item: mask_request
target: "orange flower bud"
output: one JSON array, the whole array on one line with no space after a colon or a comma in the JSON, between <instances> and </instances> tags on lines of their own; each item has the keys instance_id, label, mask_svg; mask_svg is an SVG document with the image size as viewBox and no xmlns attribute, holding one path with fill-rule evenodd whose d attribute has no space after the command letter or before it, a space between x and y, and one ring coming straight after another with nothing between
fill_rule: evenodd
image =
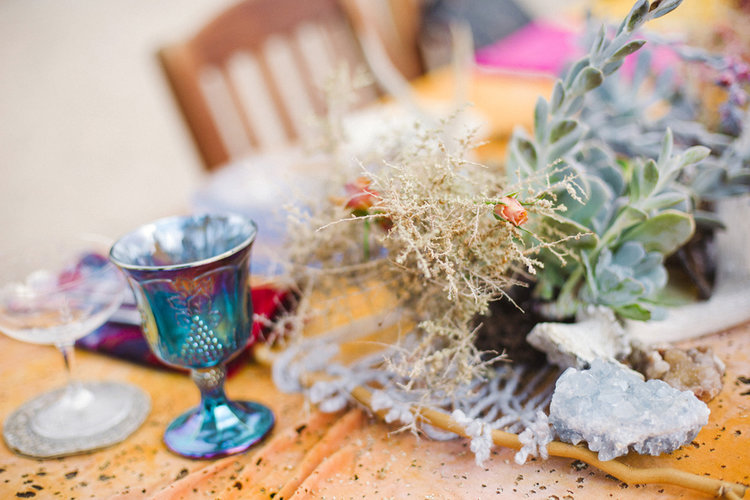
<instances>
[{"instance_id":1,"label":"orange flower bud","mask_svg":"<svg viewBox=\"0 0 750 500\"><path fill-rule=\"evenodd\" d=\"M519 201L511 197L503 197L497 205L495 205L494 212L497 216L507 221L516 226L520 226L528 221L528 212Z\"/></svg>"},{"instance_id":2,"label":"orange flower bud","mask_svg":"<svg viewBox=\"0 0 750 500\"><path fill-rule=\"evenodd\" d=\"M378 192L369 188L371 180L365 177L359 177L354 182L345 184L345 189L349 197L345 207L352 209L355 215L366 214L370 207L372 207L380 196Z\"/></svg>"}]
</instances>

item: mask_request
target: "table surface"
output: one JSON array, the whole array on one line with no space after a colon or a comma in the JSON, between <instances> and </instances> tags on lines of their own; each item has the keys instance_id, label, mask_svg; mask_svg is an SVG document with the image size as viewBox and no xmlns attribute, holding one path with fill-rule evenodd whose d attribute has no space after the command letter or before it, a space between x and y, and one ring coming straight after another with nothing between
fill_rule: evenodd
<instances>
[{"instance_id":1,"label":"table surface","mask_svg":"<svg viewBox=\"0 0 750 500\"><path fill-rule=\"evenodd\" d=\"M160 437L169 421L189 406L198 403L198 390L186 375L127 363L94 353L78 351L77 372L80 378L126 381L143 388L152 398L152 411L142 427L124 442L100 451L61 459L39 460L14 455L5 445L0 446L0 498L138 498L156 496L163 498L270 498L286 486L288 494L273 497L296 498L489 498L501 493L531 498L642 498L694 498L692 491L672 486L625 484L583 463L557 458L518 465L513 462L514 450L496 448L483 468L477 466L464 438L438 443L406 433L394 433L395 428L370 418L359 410L327 416L309 407L300 395L283 394L274 388L268 368L251 362L227 381L229 397L256 400L273 408L278 420L273 433L263 444L242 455L217 461L193 461L169 453ZM633 465L669 466L730 481L750 484L750 388L740 377L750 377L750 323L684 345L710 345L726 364L723 391L710 403L711 419L693 442L669 455L657 457L627 456L624 461ZM0 335L0 348L4 361L0 366L0 418L5 419L9 413L30 397L64 383L62 360L55 348L26 344Z\"/></svg>"}]
</instances>

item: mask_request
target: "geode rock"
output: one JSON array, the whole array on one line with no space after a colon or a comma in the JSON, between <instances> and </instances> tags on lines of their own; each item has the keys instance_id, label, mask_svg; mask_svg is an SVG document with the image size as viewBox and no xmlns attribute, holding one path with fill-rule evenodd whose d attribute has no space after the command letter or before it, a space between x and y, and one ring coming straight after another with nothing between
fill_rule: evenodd
<instances>
[{"instance_id":1,"label":"geode rock","mask_svg":"<svg viewBox=\"0 0 750 500\"><path fill-rule=\"evenodd\" d=\"M627 453L631 446L638 453L656 455L672 451L693 440L699 431L708 422L709 408L689 391L680 391L659 380L643 381L638 375L622 365L597 359L592 362L589 370L581 371L570 367L558 379L551 403L549 420L561 440L575 444L586 440L590 449L599 453L599 460L609 460Z\"/></svg>"},{"instance_id":2,"label":"geode rock","mask_svg":"<svg viewBox=\"0 0 750 500\"><path fill-rule=\"evenodd\" d=\"M645 375L647 379L657 379L662 380L678 390L690 390L702 401L707 402L714 398L720 391L723 385L722 378L725 369L724 365L713 353L710 347L701 347L689 349L683 349L671 347L658 349L652 349L638 345L629 358L635 369Z\"/></svg>"}]
</instances>

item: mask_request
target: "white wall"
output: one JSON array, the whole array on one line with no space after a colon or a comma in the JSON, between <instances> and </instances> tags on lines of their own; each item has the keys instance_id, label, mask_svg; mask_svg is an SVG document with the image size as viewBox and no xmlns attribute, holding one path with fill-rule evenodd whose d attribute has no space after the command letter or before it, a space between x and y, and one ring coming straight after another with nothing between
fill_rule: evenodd
<instances>
[{"instance_id":1,"label":"white wall","mask_svg":"<svg viewBox=\"0 0 750 500\"><path fill-rule=\"evenodd\" d=\"M231 0L0 0L0 250L61 238L77 232L97 232L113 238L148 220L186 210L190 195L204 173L156 61L155 52L162 44L187 37L213 14L229 4Z\"/></svg>"}]
</instances>

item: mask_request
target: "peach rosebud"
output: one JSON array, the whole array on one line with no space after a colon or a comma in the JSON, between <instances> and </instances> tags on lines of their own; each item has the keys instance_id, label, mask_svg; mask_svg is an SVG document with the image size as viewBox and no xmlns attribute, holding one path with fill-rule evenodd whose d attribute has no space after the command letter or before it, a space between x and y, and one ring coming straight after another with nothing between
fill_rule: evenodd
<instances>
[{"instance_id":1,"label":"peach rosebud","mask_svg":"<svg viewBox=\"0 0 750 500\"><path fill-rule=\"evenodd\" d=\"M349 197L345 207L352 209L355 214L366 214L370 207L372 207L380 196L375 190L368 188L372 181L365 177L359 177L354 182L345 184L345 189Z\"/></svg>"},{"instance_id":2,"label":"peach rosebud","mask_svg":"<svg viewBox=\"0 0 750 500\"><path fill-rule=\"evenodd\" d=\"M528 218L528 214L526 210L519 201L511 197L503 197L497 205L495 205L494 212L497 216L507 221L516 226L520 226L527 222Z\"/></svg>"}]
</instances>

